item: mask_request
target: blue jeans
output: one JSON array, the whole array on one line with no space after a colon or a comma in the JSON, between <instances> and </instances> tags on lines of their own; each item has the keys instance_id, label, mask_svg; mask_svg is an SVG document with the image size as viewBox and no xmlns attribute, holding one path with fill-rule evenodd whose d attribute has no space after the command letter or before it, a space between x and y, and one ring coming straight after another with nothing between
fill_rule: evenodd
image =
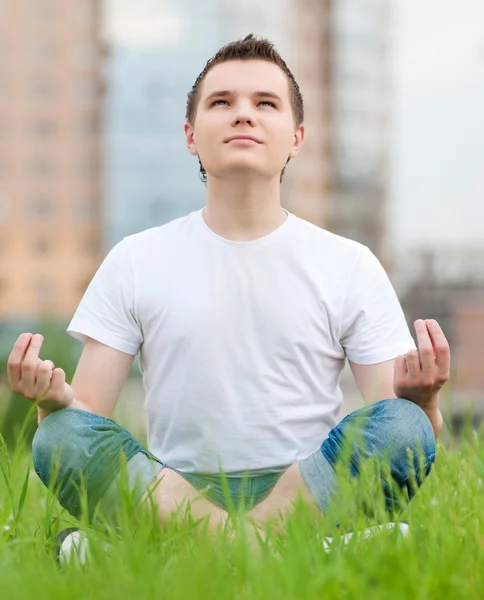
<instances>
[{"instance_id":1,"label":"blue jeans","mask_svg":"<svg viewBox=\"0 0 484 600\"><path fill-rule=\"evenodd\" d=\"M98 506L105 512L110 512L117 504L117 478L125 460L128 484L134 503L138 502L163 467L170 467L154 456L133 438L131 434L111 419L76 409L63 409L49 415L40 425L35 435L32 448L35 469L41 480L55 492L61 505L74 516L79 517L82 511L82 489L84 489L90 517ZM337 492L335 469L353 435L360 438L350 448L350 468L352 476L358 476L364 461L373 458L387 458L393 482L401 489L406 489L410 499L417 490L408 483L415 480L418 488L429 473L435 460L435 444L433 431L429 420L421 408L408 400L393 399L381 401L353 412L334 427L316 452L300 461L301 474L323 514ZM249 471L247 478L226 476L229 493L235 507L242 505L248 509L262 501L274 487L283 472L252 476ZM178 473L216 505L227 508L222 477L217 475ZM394 509L395 499L388 481L381 477L389 512ZM419 458L423 456L423 471L419 472ZM408 450L413 456L413 464L408 458Z\"/></svg>"}]
</instances>

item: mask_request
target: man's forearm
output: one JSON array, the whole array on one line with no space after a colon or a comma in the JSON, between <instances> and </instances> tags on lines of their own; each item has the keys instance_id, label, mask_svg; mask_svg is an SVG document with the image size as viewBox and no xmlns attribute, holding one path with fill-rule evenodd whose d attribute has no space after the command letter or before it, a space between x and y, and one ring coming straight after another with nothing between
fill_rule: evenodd
<instances>
[{"instance_id":1,"label":"man's forearm","mask_svg":"<svg viewBox=\"0 0 484 600\"><path fill-rule=\"evenodd\" d=\"M43 420L53 412L57 412L57 410L63 410L63 408L73 408L85 411L86 412L93 412L93 410L86 405L80 401L74 399L71 404L67 407L52 409L47 410L38 406L37 410L38 412L38 425L40 425Z\"/></svg>"},{"instance_id":2,"label":"man's forearm","mask_svg":"<svg viewBox=\"0 0 484 600\"><path fill-rule=\"evenodd\" d=\"M439 408L432 408L430 409L423 409L430 421L433 429L435 438L436 438L440 435L443 425L443 418L441 412Z\"/></svg>"}]
</instances>

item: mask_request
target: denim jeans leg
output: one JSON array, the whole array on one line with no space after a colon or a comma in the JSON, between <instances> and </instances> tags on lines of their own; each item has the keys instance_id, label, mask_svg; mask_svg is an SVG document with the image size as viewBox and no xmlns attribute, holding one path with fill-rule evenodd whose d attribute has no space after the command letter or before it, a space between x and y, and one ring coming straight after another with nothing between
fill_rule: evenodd
<instances>
[{"instance_id":1,"label":"denim jeans leg","mask_svg":"<svg viewBox=\"0 0 484 600\"><path fill-rule=\"evenodd\" d=\"M328 504L337 492L335 470L337 463L347 455L351 475L356 477L360 473L363 462L371 458L385 461L389 468L392 481L386 481L382 476L382 481L387 511L391 513L401 508L392 490L392 482L401 490L406 490L410 501L429 473L436 457L435 439L431 423L422 409L408 400L395 398L381 401L358 410L345 417L329 434L317 452L301 461L300 466L302 475L322 511L327 510ZM423 458L423 470L419 468ZM412 457L410 462L409 451Z\"/></svg>"},{"instance_id":2,"label":"denim jeans leg","mask_svg":"<svg viewBox=\"0 0 484 600\"><path fill-rule=\"evenodd\" d=\"M161 470L163 464L158 461L132 437L130 433L112 420L99 415L75 409L62 409L47 416L38 428L34 437L32 448L35 471L46 486L50 487L56 494L61 505L72 515L79 518L82 511L82 493L85 489L88 513L90 519L112 485L122 466L123 456L126 461L141 453L151 460L157 471Z\"/></svg>"}]
</instances>

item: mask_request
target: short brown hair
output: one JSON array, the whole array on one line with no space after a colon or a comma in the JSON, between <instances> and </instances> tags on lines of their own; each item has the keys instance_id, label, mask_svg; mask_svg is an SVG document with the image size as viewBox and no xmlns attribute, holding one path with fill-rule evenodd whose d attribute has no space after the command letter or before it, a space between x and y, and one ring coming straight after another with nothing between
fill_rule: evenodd
<instances>
[{"instance_id":1,"label":"short brown hair","mask_svg":"<svg viewBox=\"0 0 484 600\"><path fill-rule=\"evenodd\" d=\"M186 109L186 121L192 125L195 119L201 85L206 75L215 65L232 60L263 60L274 63L282 69L289 79L291 103L296 127L304 122L304 109L303 98L298 84L293 74L274 46L269 40L250 34L243 39L232 42L221 48L212 58L208 60L195 82L191 90L188 94ZM206 184L207 174L199 158L201 180ZM281 173L281 183L285 170L285 166Z\"/></svg>"}]
</instances>

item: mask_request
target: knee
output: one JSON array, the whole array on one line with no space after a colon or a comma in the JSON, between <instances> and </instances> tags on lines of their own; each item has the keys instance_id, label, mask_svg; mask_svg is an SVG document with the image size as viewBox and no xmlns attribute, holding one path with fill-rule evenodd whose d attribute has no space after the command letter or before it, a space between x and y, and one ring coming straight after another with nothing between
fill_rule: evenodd
<instances>
[{"instance_id":1,"label":"knee","mask_svg":"<svg viewBox=\"0 0 484 600\"><path fill-rule=\"evenodd\" d=\"M69 460L70 455L77 452L78 444L78 438L82 435L82 431L88 427L87 421L88 413L74 409L67 408L52 413L41 422L34 436L32 444L32 452L35 471L44 483L48 486L54 464L58 467L63 463Z\"/></svg>"},{"instance_id":2,"label":"knee","mask_svg":"<svg viewBox=\"0 0 484 600\"><path fill-rule=\"evenodd\" d=\"M385 446L388 450L393 463L402 473L414 468L420 473L422 465L427 476L436 457L436 449L434 433L429 419L423 410L417 405L409 400L397 398L384 401L382 409L380 435Z\"/></svg>"}]
</instances>

